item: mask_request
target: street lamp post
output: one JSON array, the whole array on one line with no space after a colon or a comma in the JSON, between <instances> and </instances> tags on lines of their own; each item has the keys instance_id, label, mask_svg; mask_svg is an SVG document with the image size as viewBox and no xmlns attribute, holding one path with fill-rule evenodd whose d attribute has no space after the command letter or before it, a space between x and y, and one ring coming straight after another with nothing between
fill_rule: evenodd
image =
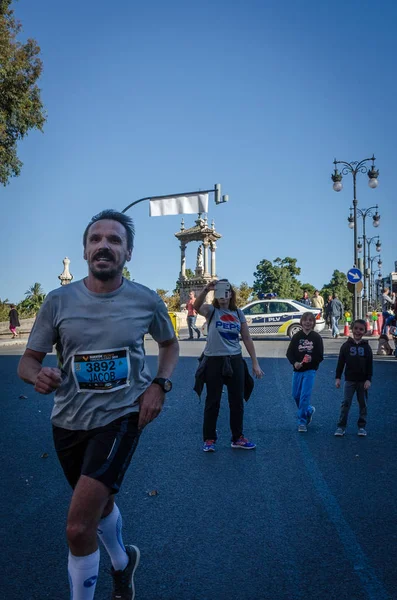
<instances>
[{"instance_id":1,"label":"street lamp post","mask_svg":"<svg viewBox=\"0 0 397 600\"><path fill-rule=\"evenodd\" d=\"M367 277L368 279L368 300L370 304L372 300L371 272L371 244L375 244L375 248L378 253L381 251L381 244L379 236L374 236L370 238L366 238L364 220L363 227L363 236L358 237L358 252L361 252L364 246L364 282ZM379 216L377 212L377 207L371 207L376 209L375 215L371 214L369 208L366 212L366 216L373 216L373 220L377 216ZM379 226L380 216L379 219L373 221L374 226ZM367 246L367 258L365 250L366 250L365 246ZM364 288L364 299L365 297L365 286Z\"/></svg>"},{"instance_id":2,"label":"street lamp post","mask_svg":"<svg viewBox=\"0 0 397 600\"><path fill-rule=\"evenodd\" d=\"M376 298L377 306L378 306L380 302L381 305L381 299L383 284L382 274L380 270L379 269L378 275L377 273L378 277L376 280L374 279L374 286L376 293ZM374 276L375 278L375 270L374 272Z\"/></svg>"},{"instance_id":3,"label":"street lamp post","mask_svg":"<svg viewBox=\"0 0 397 600\"><path fill-rule=\"evenodd\" d=\"M373 226L377 228L380 223L380 216L378 212L378 205L365 209L361 209L357 208L357 215L362 218L363 224L363 236L362 234L364 255L363 264L363 310L365 315L367 308L367 272L366 274L367 267L367 263L366 248L367 244L366 227L366 220L367 216L371 216L373 220ZM350 213L348 220L350 225L352 214ZM357 246L357 250L360 251L360 246L358 242ZM352 211L352 208L349 209ZM372 211L375 210L375 213Z\"/></svg>"},{"instance_id":4,"label":"street lamp post","mask_svg":"<svg viewBox=\"0 0 397 600\"><path fill-rule=\"evenodd\" d=\"M334 172L331 176L334 191L339 192L343 189L342 179L344 175L352 174L353 178L353 211L352 220L349 219L349 227L354 228L354 266L357 267L357 244L358 240L357 225L357 211L356 182L357 173L367 173L369 178L368 184L372 189L377 188L379 171L375 167L375 157L373 154L372 158L366 158L359 162L355 161L351 162L341 161L334 160ZM353 317L361 316L361 306L358 305L358 298L357 289L355 285L354 290ZM340 173L338 170L337 165L342 165ZM370 167L366 164L370 161L373 161Z\"/></svg>"},{"instance_id":5,"label":"street lamp post","mask_svg":"<svg viewBox=\"0 0 397 600\"><path fill-rule=\"evenodd\" d=\"M371 258L371 259L368 264L369 264L370 274L370 285L372 290L373 308L375 308L375 305L378 299L378 293L374 294L375 288L375 277L374 279L376 269L373 269L373 264L374 260L378 259L377 265L378 269L378 278L382 277L381 276L381 269L383 264L381 259L381 255L379 254Z\"/></svg>"}]
</instances>

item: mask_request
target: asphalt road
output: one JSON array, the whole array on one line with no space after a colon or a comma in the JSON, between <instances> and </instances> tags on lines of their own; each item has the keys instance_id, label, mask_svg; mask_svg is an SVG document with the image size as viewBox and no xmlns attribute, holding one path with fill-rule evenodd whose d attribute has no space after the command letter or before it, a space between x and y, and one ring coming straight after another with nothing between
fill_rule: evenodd
<instances>
[{"instance_id":1,"label":"asphalt road","mask_svg":"<svg viewBox=\"0 0 397 600\"><path fill-rule=\"evenodd\" d=\"M204 342L181 342L182 357L173 378L174 387L159 418L145 430L117 500L124 518L124 540L139 545L142 555L136 576L137 600L228 600L235 597L247 600L392 600L397 598L396 549L397 535L396 508L397 475L396 456L397 406L396 401L397 359L376 359L373 387L369 397L368 438L357 437L357 406L352 409L347 436L340 438L333 437L342 392L333 388L336 357L342 340L326 340L326 358L317 374L313 398L317 411L307 434L297 434L294 405L290 395L291 367L284 357L288 341L277 339L255 342L265 378L256 383L254 394L246 405L245 434L259 445L251 452L230 449L226 395L221 410L218 427L220 435L216 454L204 454L201 450L202 405L192 391L193 377ZM38 396L31 387L17 380L16 369L22 346L0 350L2 434L0 438L3 492L1 531L2 540L0 597L9 600L68 600L69 594L66 569L67 555L64 528L70 493L53 451L50 425L51 397ZM108 556L103 550L96 600L109 600L111 586ZM155 355L147 357L154 373L156 361ZM154 344L148 341L148 354L155 354ZM55 356L48 356L48 364L55 364Z\"/></svg>"}]
</instances>

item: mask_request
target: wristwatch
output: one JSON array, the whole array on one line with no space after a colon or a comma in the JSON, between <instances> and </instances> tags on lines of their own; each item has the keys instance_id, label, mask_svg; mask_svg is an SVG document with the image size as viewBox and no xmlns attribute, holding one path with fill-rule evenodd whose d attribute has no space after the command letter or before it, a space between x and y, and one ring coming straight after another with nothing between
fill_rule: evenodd
<instances>
[{"instance_id":1,"label":"wristwatch","mask_svg":"<svg viewBox=\"0 0 397 600\"><path fill-rule=\"evenodd\" d=\"M152 383L155 383L159 385L163 390L166 393L170 392L172 388L172 383L169 379L157 377L153 379Z\"/></svg>"}]
</instances>

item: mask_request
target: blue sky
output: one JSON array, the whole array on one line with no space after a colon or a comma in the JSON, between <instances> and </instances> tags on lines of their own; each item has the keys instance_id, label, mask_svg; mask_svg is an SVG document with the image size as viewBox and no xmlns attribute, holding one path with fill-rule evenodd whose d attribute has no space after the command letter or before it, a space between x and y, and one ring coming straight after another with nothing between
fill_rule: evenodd
<instances>
[{"instance_id":1,"label":"blue sky","mask_svg":"<svg viewBox=\"0 0 397 600\"><path fill-rule=\"evenodd\" d=\"M41 46L44 71L40 84L48 118L44 134L33 132L18 148L24 164L22 175L0 190L2 214L0 297L19 303L28 287L38 280L47 292L58 286L64 256L69 256L75 280L86 276L86 265L82 257L82 233L91 216L105 208L121 209L140 197L211 188L219 181L230 202L216 207L211 197L209 213L222 237L217 246L217 274L236 283L253 281L253 273L261 260L289 256L297 258L302 280L318 287L329 281L335 268L346 272L353 264L353 233L346 225L352 198L352 176L345 177L343 192L334 193L330 179L334 158L351 162L375 155L380 172L378 189L369 189L366 174L357 178L358 207L365 208L378 204L382 224L376 231L367 219L367 234L381 236L384 275L393 270L397 254L395 246L395 199L397 152L396 70L397 44L395 33L397 10L395 3L346 0L329 2L247 0L194 2L149 0L145 3L96 1L20 0L14 7L28 37L34 37ZM181 216L150 218L147 201L130 210L136 226L135 250L129 266L133 279L153 288L173 289L180 270L180 252L174 233L179 231ZM187 266L194 269L197 244L187 249ZM187 228L194 223L194 215L184 216Z\"/></svg>"}]
</instances>

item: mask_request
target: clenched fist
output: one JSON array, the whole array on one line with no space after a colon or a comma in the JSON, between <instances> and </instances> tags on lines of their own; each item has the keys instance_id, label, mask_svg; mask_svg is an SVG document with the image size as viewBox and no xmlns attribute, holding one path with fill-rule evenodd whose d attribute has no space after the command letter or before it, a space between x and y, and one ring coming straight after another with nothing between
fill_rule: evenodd
<instances>
[{"instance_id":1,"label":"clenched fist","mask_svg":"<svg viewBox=\"0 0 397 600\"><path fill-rule=\"evenodd\" d=\"M56 389L60 387L62 379L61 378L61 370L57 368L43 367L39 372L36 378L34 387L35 391L36 391L42 394L49 394L56 390Z\"/></svg>"}]
</instances>

